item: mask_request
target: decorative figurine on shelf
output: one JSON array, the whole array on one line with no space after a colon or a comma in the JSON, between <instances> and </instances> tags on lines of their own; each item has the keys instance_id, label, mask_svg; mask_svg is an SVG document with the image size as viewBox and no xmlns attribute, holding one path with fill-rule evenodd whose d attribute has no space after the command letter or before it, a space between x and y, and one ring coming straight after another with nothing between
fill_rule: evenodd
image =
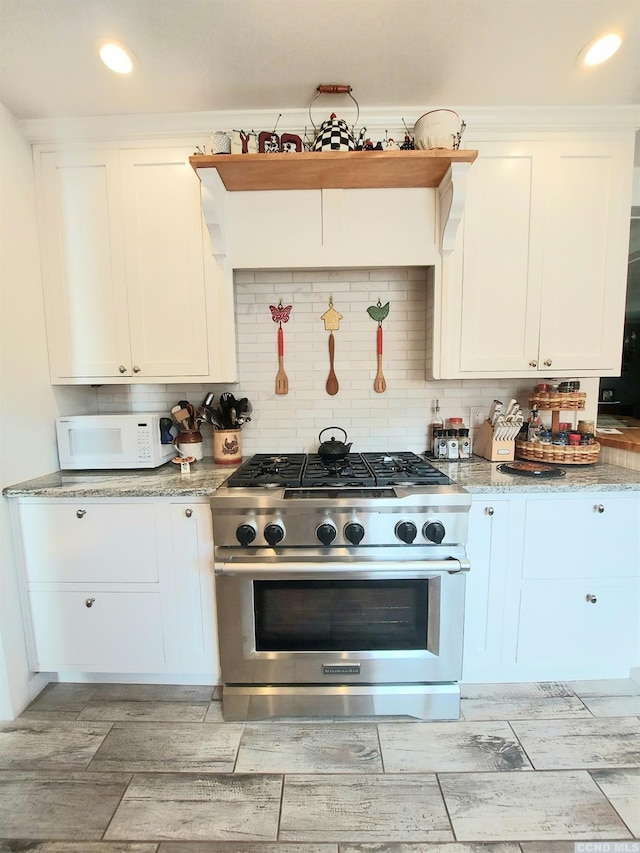
<instances>
[{"instance_id":1,"label":"decorative figurine on shelf","mask_svg":"<svg viewBox=\"0 0 640 853\"><path fill-rule=\"evenodd\" d=\"M258 139L255 131L247 132L243 130L233 130L231 136L231 153L235 154L258 153Z\"/></svg>"}]
</instances>

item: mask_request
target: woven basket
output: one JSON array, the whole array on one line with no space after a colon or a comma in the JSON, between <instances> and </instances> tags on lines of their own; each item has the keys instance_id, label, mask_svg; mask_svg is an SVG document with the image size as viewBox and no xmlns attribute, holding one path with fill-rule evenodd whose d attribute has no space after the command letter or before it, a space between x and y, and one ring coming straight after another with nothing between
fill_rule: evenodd
<instances>
[{"instance_id":1,"label":"woven basket","mask_svg":"<svg viewBox=\"0 0 640 853\"><path fill-rule=\"evenodd\" d=\"M598 461L598 457L600 450L600 444L596 442L588 445L566 446L516 440L516 456L527 460L568 465L579 465L592 464Z\"/></svg>"},{"instance_id":2,"label":"woven basket","mask_svg":"<svg viewBox=\"0 0 640 853\"><path fill-rule=\"evenodd\" d=\"M560 411L564 410L568 411L581 410L585 409L586 399L586 393L582 392L573 393L545 392L538 392L530 397L529 402L531 407L540 410L556 410Z\"/></svg>"}]
</instances>

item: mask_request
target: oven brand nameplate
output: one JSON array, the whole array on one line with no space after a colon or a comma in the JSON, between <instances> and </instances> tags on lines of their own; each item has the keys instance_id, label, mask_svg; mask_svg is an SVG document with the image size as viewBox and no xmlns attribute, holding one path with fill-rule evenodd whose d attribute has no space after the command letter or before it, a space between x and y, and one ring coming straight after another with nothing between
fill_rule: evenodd
<instances>
[{"instance_id":1,"label":"oven brand nameplate","mask_svg":"<svg viewBox=\"0 0 640 853\"><path fill-rule=\"evenodd\" d=\"M338 664L332 664L328 665L322 665L322 670L324 675L360 675L360 664L346 664L342 665Z\"/></svg>"}]
</instances>

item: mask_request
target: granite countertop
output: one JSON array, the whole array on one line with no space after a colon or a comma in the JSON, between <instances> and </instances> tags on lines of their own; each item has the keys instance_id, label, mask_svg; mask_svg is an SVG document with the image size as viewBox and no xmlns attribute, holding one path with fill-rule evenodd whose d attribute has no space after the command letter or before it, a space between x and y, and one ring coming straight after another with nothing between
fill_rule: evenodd
<instances>
[{"instance_id":1,"label":"granite countertop","mask_svg":"<svg viewBox=\"0 0 640 853\"><path fill-rule=\"evenodd\" d=\"M180 467L170 462L158 468L141 470L92 471L61 471L3 488L3 495L29 497L94 497L99 498L122 497L210 497L239 465L216 465L211 458L192 463L189 474L180 474Z\"/></svg>"},{"instance_id":2,"label":"granite countertop","mask_svg":"<svg viewBox=\"0 0 640 853\"><path fill-rule=\"evenodd\" d=\"M618 466L598 462L592 465L569 465L561 466L566 473L563 478L547 479L502 473L498 468L500 463L492 462L474 456L471 460L447 463L439 460L437 466L453 480L473 494L518 493L561 493L587 491L613 492L620 491L640 491L640 472Z\"/></svg>"},{"instance_id":3,"label":"granite countertop","mask_svg":"<svg viewBox=\"0 0 640 853\"><path fill-rule=\"evenodd\" d=\"M216 465L211 458L193 463L190 474L181 474L178 466L169 462L159 468L148 470L58 472L3 488L3 495L10 497L49 497L53 498L78 497L90 498L139 497L210 497L238 466ZM601 491L640 491L640 472L618 466L601 463L584 466L565 466L566 476L558 479L541 479L501 473L498 469L498 464L473 456L469 461L454 462L438 461L437 466L453 480L472 494Z\"/></svg>"}]
</instances>

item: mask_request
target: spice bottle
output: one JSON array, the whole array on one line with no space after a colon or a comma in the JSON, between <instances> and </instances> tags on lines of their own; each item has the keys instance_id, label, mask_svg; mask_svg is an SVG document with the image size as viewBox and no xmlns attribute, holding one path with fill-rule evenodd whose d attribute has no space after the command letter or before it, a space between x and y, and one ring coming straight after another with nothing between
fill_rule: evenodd
<instances>
[{"instance_id":1,"label":"spice bottle","mask_svg":"<svg viewBox=\"0 0 640 853\"><path fill-rule=\"evenodd\" d=\"M438 440L439 436L435 433L444 429L444 425L440 415L439 400L435 400L434 415L430 428L429 447L428 449L432 456L438 458Z\"/></svg>"},{"instance_id":2,"label":"spice bottle","mask_svg":"<svg viewBox=\"0 0 640 853\"><path fill-rule=\"evenodd\" d=\"M459 458L464 459L470 458L471 454L471 444L469 436L469 429L464 427L458 430L458 448Z\"/></svg>"},{"instance_id":3,"label":"spice bottle","mask_svg":"<svg viewBox=\"0 0 640 853\"><path fill-rule=\"evenodd\" d=\"M527 441L530 442L538 442L540 432L544 429L544 425L540 417L536 408L533 408L528 422Z\"/></svg>"}]
</instances>

